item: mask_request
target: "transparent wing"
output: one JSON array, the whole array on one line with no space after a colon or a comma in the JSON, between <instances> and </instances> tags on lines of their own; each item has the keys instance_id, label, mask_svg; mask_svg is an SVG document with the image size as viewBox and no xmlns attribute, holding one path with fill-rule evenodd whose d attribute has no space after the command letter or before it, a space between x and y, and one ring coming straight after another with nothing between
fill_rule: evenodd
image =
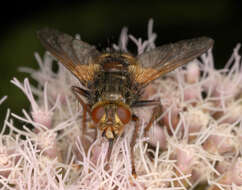
<instances>
[{"instance_id":1,"label":"transparent wing","mask_svg":"<svg viewBox=\"0 0 242 190\"><path fill-rule=\"evenodd\" d=\"M80 40L76 39L69 35L58 31L54 29L45 28L37 32L37 36L44 47L53 55L69 70L82 82L86 82L92 79L94 71L98 69L98 65L92 64L92 60L100 54L95 47L88 44Z\"/></svg>"},{"instance_id":2,"label":"transparent wing","mask_svg":"<svg viewBox=\"0 0 242 190\"><path fill-rule=\"evenodd\" d=\"M180 41L176 43L161 46L137 56L138 66L131 66L131 71L135 77L135 78L138 83L147 84L152 81L169 72L191 61L197 57L204 53L213 46L213 39L206 37L197 38L186 40Z\"/></svg>"}]
</instances>

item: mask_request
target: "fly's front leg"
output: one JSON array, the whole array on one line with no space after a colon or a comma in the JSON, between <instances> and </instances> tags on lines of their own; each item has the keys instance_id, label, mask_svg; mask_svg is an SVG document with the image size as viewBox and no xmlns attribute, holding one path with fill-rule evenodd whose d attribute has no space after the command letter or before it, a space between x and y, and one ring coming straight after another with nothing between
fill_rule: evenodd
<instances>
[{"instance_id":1,"label":"fly's front leg","mask_svg":"<svg viewBox=\"0 0 242 190\"><path fill-rule=\"evenodd\" d=\"M140 107L155 106L153 109L151 117L147 125L144 130L144 135L147 136L147 134L155 120L160 117L160 116L162 113L162 107L160 101L161 100L140 100L135 102L134 101L133 107Z\"/></svg>"},{"instance_id":2,"label":"fly's front leg","mask_svg":"<svg viewBox=\"0 0 242 190\"><path fill-rule=\"evenodd\" d=\"M148 135L148 133L150 129L151 128L153 123L161 116L162 112L162 107L160 103L158 106L157 104L157 106L153 108L151 117L148 123L144 129L144 136L147 137ZM152 154L149 153L151 152L147 152L147 155L150 160L154 160L152 159L154 158ZM146 142L146 143L148 146L148 148L152 148L153 147L150 143ZM151 138L153 138L152 136ZM152 142L152 139L151 140Z\"/></svg>"},{"instance_id":3,"label":"fly's front leg","mask_svg":"<svg viewBox=\"0 0 242 190\"><path fill-rule=\"evenodd\" d=\"M147 125L144 130L144 136L148 136L147 135L152 125L155 121L157 119L161 116L162 112L162 106L163 105L159 104L157 106L153 108L152 115Z\"/></svg>"},{"instance_id":4,"label":"fly's front leg","mask_svg":"<svg viewBox=\"0 0 242 190\"><path fill-rule=\"evenodd\" d=\"M82 105L83 111L82 128L82 134L85 134L86 130L86 125L87 111L90 115L91 113L91 109L89 105L85 103L81 97L81 96L84 97L88 97L89 93L89 92L81 88L76 86L72 86L71 89L74 94L78 100L81 105Z\"/></svg>"},{"instance_id":5,"label":"fly's front leg","mask_svg":"<svg viewBox=\"0 0 242 190\"><path fill-rule=\"evenodd\" d=\"M140 126L139 119L135 114L134 116L133 114L132 119L135 123L135 128L132 136L130 148L131 148L131 160L132 174L134 177L135 179L137 176L135 168L134 152L134 147L137 137L137 136L139 129Z\"/></svg>"}]
</instances>

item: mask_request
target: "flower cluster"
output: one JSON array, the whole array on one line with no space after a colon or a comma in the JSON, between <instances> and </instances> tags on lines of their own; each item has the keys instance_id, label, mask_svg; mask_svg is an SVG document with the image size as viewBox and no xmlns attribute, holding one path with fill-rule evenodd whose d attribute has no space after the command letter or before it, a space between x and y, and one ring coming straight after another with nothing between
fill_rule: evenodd
<instances>
[{"instance_id":1,"label":"flower cluster","mask_svg":"<svg viewBox=\"0 0 242 190\"><path fill-rule=\"evenodd\" d=\"M144 136L144 129L150 119L154 108L152 107L134 109L133 111L141 120L141 127L134 149L135 157L136 179L131 174L130 142L134 127L134 123L130 122L125 129L124 136L118 138L114 143L110 160L107 160L108 142L93 125L91 119L87 115L86 131L82 130L83 109L69 88L73 85L81 85L77 79L51 56L48 52L41 58L38 54L34 54L39 65L39 70L24 68L20 70L30 73L31 77L38 82L38 86L32 86L26 78L22 83L15 77L11 82L23 92L30 103L31 111L23 110L23 115L17 115L8 110L0 136L0 189L35 190L39 189L52 190L87 190L138 189L142 190L149 189L193 189L205 183L209 190L226 189L242 189L242 71L242 65L239 53L240 44L234 50L231 58L222 70L215 70L211 50L199 58L155 81L145 88L143 99L161 99L162 114L152 125L146 136ZM127 27L122 30L119 43L113 45L113 49L128 52L128 42L136 43L137 47L137 55L154 48L157 35L153 31L153 20L150 20L148 26L148 40L144 41L128 34ZM16 119L22 122L22 129L17 128L15 123ZM58 70L53 72L53 66L58 63ZM0 99L0 104L7 98Z\"/></svg>"}]
</instances>

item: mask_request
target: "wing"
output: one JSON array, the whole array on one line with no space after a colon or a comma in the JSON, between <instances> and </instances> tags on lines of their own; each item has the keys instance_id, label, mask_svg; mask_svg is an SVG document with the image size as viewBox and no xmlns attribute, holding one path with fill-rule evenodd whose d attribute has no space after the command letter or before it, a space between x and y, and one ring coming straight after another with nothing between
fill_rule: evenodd
<instances>
[{"instance_id":1,"label":"wing","mask_svg":"<svg viewBox=\"0 0 242 190\"><path fill-rule=\"evenodd\" d=\"M186 40L180 41L176 43L161 46L137 56L137 60L138 64L136 65L131 65L129 69L131 73L133 73L136 82L145 85L154 80L167 73L172 71L177 68L191 61L204 53L213 46L213 39L206 37L197 38Z\"/></svg>"},{"instance_id":2,"label":"wing","mask_svg":"<svg viewBox=\"0 0 242 190\"><path fill-rule=\"evenodd\" d=\"M95 47L88 44L80 40L76 39L69 35L58 31L53 29L45 28L37 32L37 36L44 47L53 55L69 70L84 84L85 84L93 78L95 71L99 69L99 66L91 61L100 54Z\"/></svg>"}]
</instances>

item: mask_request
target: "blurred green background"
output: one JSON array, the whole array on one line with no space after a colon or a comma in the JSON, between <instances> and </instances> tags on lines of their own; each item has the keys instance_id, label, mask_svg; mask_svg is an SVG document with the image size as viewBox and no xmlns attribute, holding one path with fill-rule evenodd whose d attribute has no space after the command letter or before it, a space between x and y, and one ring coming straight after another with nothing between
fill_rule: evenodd
<instances>
[{"instance_id":1,"label":"blurred green background","mask_svg":"<svg viewBox=\"0 0 242 190\"><path fill-rule=\"evenodd\" d=\"M123 26L127 26L130 33L137 37L141 37L146 39L147 29L147 23L150 17L154 19L154 31L158 34L157 45L194 37L207 35L215 39L214 56L217 67L221 68L229 58L235 45L242 40L241 2L230 0L218 0L188 1L177 0L163 1L95 1L71 1L59 0L47 1L46 0L29 2L25 1L13 2L7 2L1 9L0 54L0 75L1 79L0 96L8 95L8 99L0 106L0 117L1 125L5 116L7 108L20 115L23 108L28 109L29 104L26 98L19 89L9 82L15 76L21 81L29 75L18 72L18 68L22 66L26 66L37 69L38 67L33 55L35 51L43 55L44 51L36 37L36 31L45 26L53 27L65 32L73 35L79 33L84 41L97 45L99 49L104 48L117 41L121 30ZM3 10L9 12L3 14Z\"/></svg>"}]
</instances>

